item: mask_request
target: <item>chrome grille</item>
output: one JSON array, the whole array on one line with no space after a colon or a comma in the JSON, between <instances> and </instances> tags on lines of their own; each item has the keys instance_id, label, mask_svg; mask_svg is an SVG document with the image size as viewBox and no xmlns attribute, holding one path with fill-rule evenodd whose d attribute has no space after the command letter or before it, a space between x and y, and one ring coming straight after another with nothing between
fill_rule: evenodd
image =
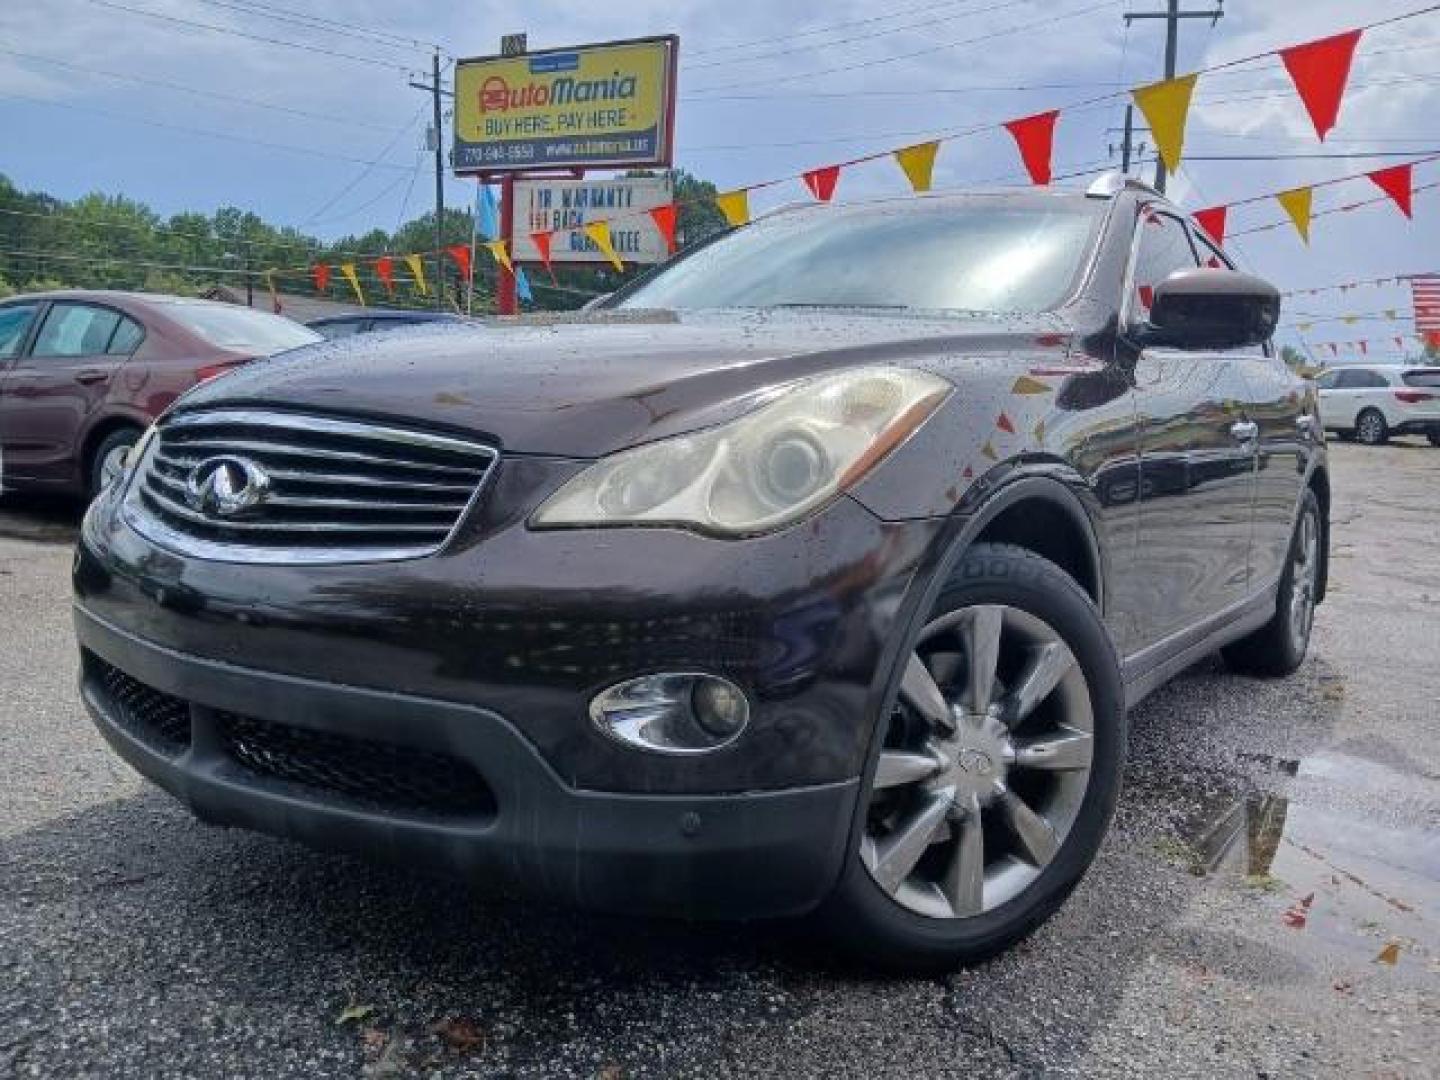
<instances>
[{"instance_id":1,"label":"chrome grille","mask_svg":"<svg viewBox=\"0 0 1440 1080\"><path fill-rule=\"evenodd\" d=\"M417 557L437 551L451 535L497 457L493 448L461 438L393 426L278 411L226 409L179 415L165 422L147 452L127 498L127 517L136 528L160 542L205 557L229 561L336 562ZM263 497L253 505L228 513L196 500L190 485L198 467L217 459L240 460L257 467L269 481Z\"/></svg>"}]
</instances>

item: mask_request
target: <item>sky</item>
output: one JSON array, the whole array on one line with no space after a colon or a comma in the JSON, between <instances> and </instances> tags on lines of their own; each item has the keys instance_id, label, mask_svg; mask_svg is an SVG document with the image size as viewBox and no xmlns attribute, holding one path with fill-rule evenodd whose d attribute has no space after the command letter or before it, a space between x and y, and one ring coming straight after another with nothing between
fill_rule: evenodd
<instances>
[{"instance_id":1,"label":"sky","mask_svg":"<svg viewBox=\"0 0 1440 1080\"><path fill-rule=\"evenodd\" d=\"M935 167L936 189L1025 184L1025 175L1002 121L1060 107L1054 170L1057 175L1117 168L1124 89L1161 77L1164 23L1122 20L1123 12L1164 9L1163 0L783 0L465 0L3 0L0 11L0 170L19 186L69 199L94 191L141 199L162 214L235 205L328 239L396 225L433 205L433 165L422 149L430 99L406 84L428 70L434 44L448 57L492 54L504 32L527 31L532 49L673 32L681 39L676 164L726 189L982 125L994 127L944 144ZM1440 150L1440 10L1365 33L1337 125L1322 145L1276 57L1200 78L1186 142L1188 162L1171 182L1170 195L1189 210L1370 170ZM1417 193L1413 223L1388 203L1316 219L1308 247L1289 225L1232 239L1230 253L1286 291L1440 268L1440 189ZM1194 18L1182 22L1178 69L1183 73L1424 9L1427 0L1231 0L1218 24ZM1394 286L1289 298L1286 323L1306 322L1309 344L1371 338L1371 357L1395 353L1392 337L1411 328L1382 314L1410 311L1408 290ZM836 198L857 199L906 191L900 170L884 159L843 173ZM1364 179L1316 191L1316 212L1379 194ZM1285 220L1279 205L1269 201L1232 210L1232 233ZM755 211L806 197L798 180L755 195ZM450 177L446 202L469 204L475 184ZM1416 166L1416 186L1440 180L1440 160ZM1367 157L1273 159L1276 154L1374 154ZM1198 160L1218 155L1252 155L1267 161ZM1207 0L1184 0L1190 10L1210 9Z\"/></svg>"}]
</instances>

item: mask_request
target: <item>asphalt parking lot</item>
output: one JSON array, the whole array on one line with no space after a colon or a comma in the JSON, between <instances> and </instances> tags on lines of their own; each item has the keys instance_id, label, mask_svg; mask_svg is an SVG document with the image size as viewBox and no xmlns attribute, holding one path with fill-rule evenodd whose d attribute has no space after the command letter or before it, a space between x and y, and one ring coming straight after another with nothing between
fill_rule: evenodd
<instances>
[{"instance_id":1,"label":"asphalt parking lot","mask_svg":"<svg viewBox=\"0 0 1440 1080\"><path fill-rule=\"evenodd\" d=\"M0 502L0 1074L27 1076L685 1076L1297 1076L1434 1076L1440 994L1440 451L1407 439L1380 450L1332 443L1335 497L1331 596L1319 612L1311 657L1291 681L1261 683L1204 663L1150 699L1134 714L1126 788L1115 827L1096 865L1063 912L1017 951L943 979L883 980L846 968L794 926L697 926L605 919L546 909L258 836L205 827L127 770L91 728L76 698L68 600L74 507L9 497Z\"/></svg>"}]
</instances>

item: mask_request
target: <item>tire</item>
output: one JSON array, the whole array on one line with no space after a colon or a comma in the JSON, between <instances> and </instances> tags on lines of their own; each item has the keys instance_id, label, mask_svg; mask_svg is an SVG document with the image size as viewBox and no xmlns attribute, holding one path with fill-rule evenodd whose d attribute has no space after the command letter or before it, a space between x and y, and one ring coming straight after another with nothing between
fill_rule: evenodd
<instances>
[{"instance_id":1,"label":"tire","mask_svg":"<svg viewBox=\"0 0 1440 1080\"><path fill-rule=\"evenodd\" d=\"M1427 431L1427 438L1432 447L1440 448L1440 430L1432 429Z\"/></svg>"},{"instance_id":2,"label":"tire","mask_svg":"<svg viewBox=\"0 0 1440 1080\"><path fill-rule=\"evenodd\" d=\"M1059 567L1030 551L1006 544L978 544L965 553L927 617L862 788L861 810L841 879L817 915L836 944L867 965L890 971L934 972L982 960L1022 940L1059 908L1092 862L1113 814L1121 783L1126 737L1124 690L1115 650L1096 608L1082 588ZM992 639L998 662L973 669L996 674L987 694L983 675L972 689L970 655L985 655ZM927 717L945 717L955 729L954 735ZM906 851L924 851L906 869ZM976 700L993 702L983 714L973 706Z\"/></svg>"},{"instance_id":3,"label":"tire","mask_svg":"<svg viewBox=\"0 0 1440 1080\"><path fill-rule=\"evenodd\" d=\"M123 463L124 455L139 441L142 431L129 425L110 432L98 444L90 456L86 473L86 488L88 497L94 499L115 474L112 470Z\"/></svg>"},{"instance_id":4,"label":"tire","mask_svg":"<svg viewBox=\"0 0 1440 1080\"><path fill-rule=\"evenodd\" d=\"M1373 408L1366 408L1359 413L1356 420L1355 436L1361 444L1373 446L1385 445L1389 438L1388 426L1382 412Z\"/></svg>"},{"instance_id":5,"label":"tire","mask_svg":"<svg viewBox=\"0 0 1440 1080\"><path fill-rule=\"evenodd\" d=\"M1270 621L1248 636L1222 649L1222 656L1231 669L1241 673L1270 678L1289 676L1301 665L1307 652L1318 590L1324 532L1318 500L1313 491L1307 488L1302 499L1300 511L1277 593L1276 611Z\"/></svg>"}]
</instances>

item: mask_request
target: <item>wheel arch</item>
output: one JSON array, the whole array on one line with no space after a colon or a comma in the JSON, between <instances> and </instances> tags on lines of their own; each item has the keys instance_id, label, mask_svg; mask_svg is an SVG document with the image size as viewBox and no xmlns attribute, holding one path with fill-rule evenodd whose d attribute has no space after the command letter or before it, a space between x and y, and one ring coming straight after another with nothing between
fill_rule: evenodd
<instances>
[{"instance_id":1,"label":"wheel arch","mask_svg":"<svg viewBox=\"0 0 1440 1080\"><path fill-rule=\"evenodd\" d=\"M983 477L957 511L949 518L924 565L917 570L897 620L897 626L879 668L883 675L874 685L868 701L869 736L860 772L863 787L875 769L882 740L883 722L896 702L905 664L929 612L963 555L977 543L992 541L1009 528L1023 509L1043 507L1048 519L1061 521L1083 551L1083 564L1094 588L1079 582L1102 613L1105 589L1104 566L1096 530L1079 494L1063 480L1050 473L1013 475L990 486ZM857 799L851 824L850 844L858 843L858 831L863 825L863 807Z\"/></svg>"}]
</instances>

